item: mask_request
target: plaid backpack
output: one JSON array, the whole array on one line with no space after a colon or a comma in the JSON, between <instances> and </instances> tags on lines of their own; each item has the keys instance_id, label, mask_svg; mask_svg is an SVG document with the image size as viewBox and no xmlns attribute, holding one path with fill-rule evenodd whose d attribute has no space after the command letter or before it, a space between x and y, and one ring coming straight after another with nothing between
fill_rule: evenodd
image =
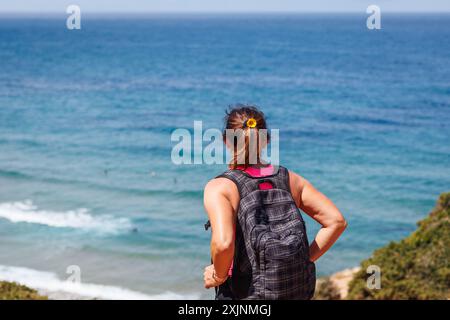
<instances>
[{"instance_id":1,"label":"plaid backpack","mask_svg":"<svg viewBox=\"0 0 450 320\"><path fill-rule=\"evenodd\" d=\"M290 192L289 173L287 169L280 166L275 174L263 177L254 177L241 170L229 170L218 176L230 179L237 185L240 196L240 200L236 225L235 252L232 275L227 281L218 288L218 293L225 287L230 291L233 299L311 299L314 293L316 279L314 263L309 260L309 246L304 222Z\"/></svg>"}]
</instances>

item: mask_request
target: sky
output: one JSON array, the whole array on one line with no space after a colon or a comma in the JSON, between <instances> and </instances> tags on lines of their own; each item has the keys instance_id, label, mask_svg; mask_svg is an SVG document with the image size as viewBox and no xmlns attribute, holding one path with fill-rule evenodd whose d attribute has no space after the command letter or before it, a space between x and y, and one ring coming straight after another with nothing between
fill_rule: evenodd
<instances>
[{"instance_id":1,"label":"sky","mask_svg":"<svg viewBox=\"0 0 450 320\"><path fill-rule=\"evenodd\" d=\"M215 0L0 0L0 13L11 12L65 12L66 7L72 4L78 5L82 12L139 12L143 13L162 12L360 12L364 12L369 5L374 4L379 6L382 12L450 12L450 0L313 0Z\"/></svg>"}]
</instances>

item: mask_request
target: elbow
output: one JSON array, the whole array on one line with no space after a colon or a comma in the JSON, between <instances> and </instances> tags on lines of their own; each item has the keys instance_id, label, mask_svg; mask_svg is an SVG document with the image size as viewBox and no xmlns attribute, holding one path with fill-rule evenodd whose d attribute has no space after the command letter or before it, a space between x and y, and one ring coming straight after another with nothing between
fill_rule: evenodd
<instances>
[{"instance_id":1,"label":"elbow","mask_svg":"<svg viewBox=\"0 0 450 320\"><path fill-rule=\"evenodd\" d=\"M342 217L342 221L339 222L339 226L342 231L342 232L346 229L348 225L347 221L343 218Z\"/></svg>"},{"instance_id":2,"label":"elbow","mask_svg":"<svg viewBox=\"0 0 450 320\"><path fill-rule=\"evenodd\" d=\"M340 218L339 218L334 221L334 225L335 229L341 232L342 232L346 229L348 224L346 220L342 217Z\"/></svg>"},{"instance_id":3,"label":"elbow","mask_svg":"<svg viewBox=\"0 0 450 320\"><path fill-rule=\"evenodd\" d=\"M213 250L215 253L216 254L221 254L229 252L233 250L234 250L234 241L231 240L233 239L220 239L222 240L217 240L212 243Z\"/></svg>"}]
</instances>

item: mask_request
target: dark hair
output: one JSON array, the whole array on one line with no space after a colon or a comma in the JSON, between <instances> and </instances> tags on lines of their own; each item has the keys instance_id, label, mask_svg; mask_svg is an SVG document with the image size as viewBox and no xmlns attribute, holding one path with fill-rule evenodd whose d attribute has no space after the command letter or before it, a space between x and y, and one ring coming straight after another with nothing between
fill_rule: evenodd
<instances>
[{"instance_id":1,"label":"dark hair","mask_svg":"<svg viewBox=\"0 0 450 320\"><path fill-rule=\"evenodd\" d=\"M241 165L244 169L253 164L259 164L261 163L260 154L261 150L266 146L270 139L264 113L255 105L237 104L231 107L226 111L226 115L224 119L224 129L223 134L224 142L228 144L232 149L232 159L229 165L231 169L235 169ZM233 137L233 141L229 141L229 135L227 138L227 130L231 130L234 132ZM260 130L265 130L267 139L261 141ZM257 122L255 126L249 126L247 122L249 119L253 119ZM256 163L253 163L251 156L250 157L251 152L254 152L256 156ZM250 143L251 139L254 143Z\"/></svg>"}]
</instances>

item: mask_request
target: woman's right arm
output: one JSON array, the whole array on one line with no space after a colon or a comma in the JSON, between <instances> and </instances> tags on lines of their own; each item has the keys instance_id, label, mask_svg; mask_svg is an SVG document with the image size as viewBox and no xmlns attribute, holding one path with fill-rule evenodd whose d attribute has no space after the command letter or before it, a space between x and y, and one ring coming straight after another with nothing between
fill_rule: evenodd
<instances>
[{"instance_id":1,"label":"woman's right arm","mask_svg":"<svg viewBox=\"0 0 450 320\"><path fill-rule=\"evenodd\" d=\"M330 248L344 231L347 225L348 224L339 210L330 199L316 189L309 181L294 173L290 172L291 188L295 200L299 208L300 208L312 218L322 225L314 240L310 246L310 259L314 262Z\"/></svg>"},{"instance_id":2,"label":"woman's right arm","mask_svg":"<svg viewBox=\"0 0 450 320\"><path fill-rule=\"evenodd\" d=\"M217 276L224 279L228 276L228 271L231 266L234 254L235 222L235 213L230 198L230 190L237 189L234 183L227 179L223 178L218 178L210 181L206 186L204 192L204 205L211 224L212 233L211 242L211 255L213 262L214 271ZM205 285L209 286L209 282Z\"/></svg>"}]
</instances>

